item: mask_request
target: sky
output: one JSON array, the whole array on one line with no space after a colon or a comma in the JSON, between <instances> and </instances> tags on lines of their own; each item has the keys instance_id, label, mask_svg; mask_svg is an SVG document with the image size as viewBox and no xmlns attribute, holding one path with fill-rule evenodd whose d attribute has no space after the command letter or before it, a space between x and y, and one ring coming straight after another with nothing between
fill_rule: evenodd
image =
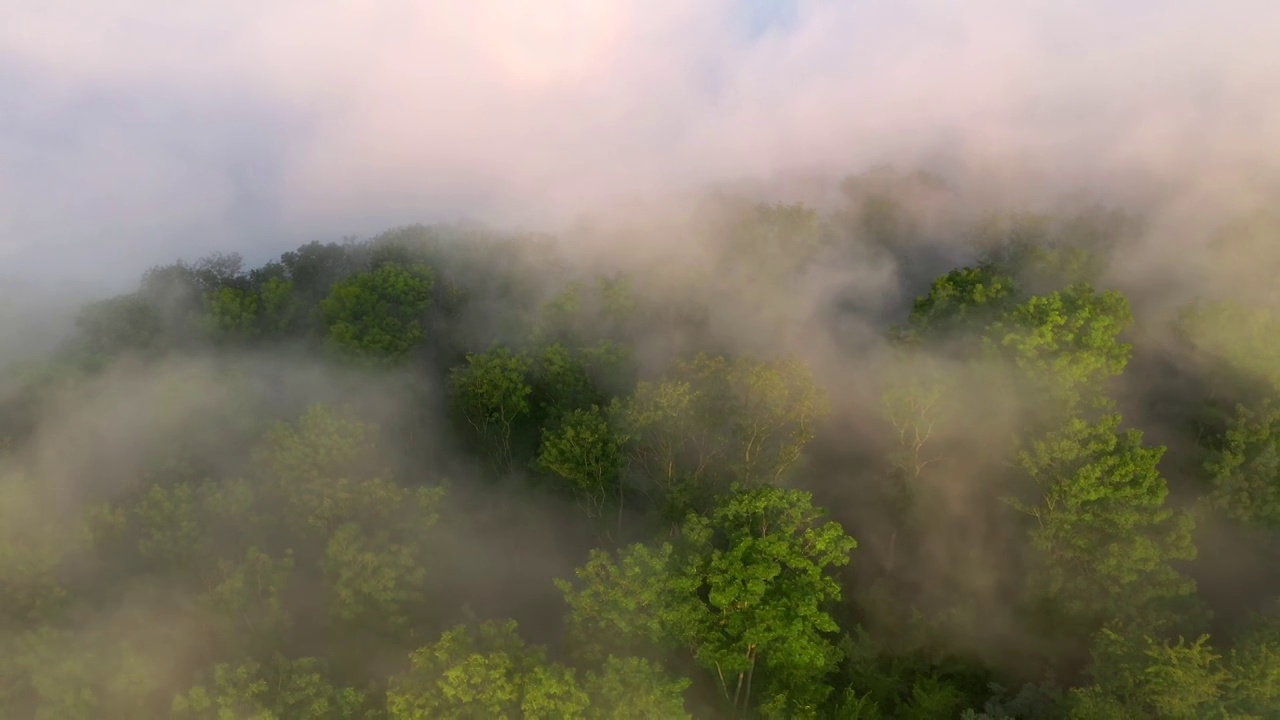
<instances>
[{"instance_id":1,"label":"sky","mask_svg":"<svg viewBox=\"0 0 1280 720\"><path fill-rule=\"evenodd\" d=\"M218 250L241 252L256 263L313 238L328 241L416 221L475 219L506 226L551 229L597 207L744 179L767 181L794 173L849 173L886 161L901 166L937 164L1005 179L1010 188L1171 184L1182 198L1241 197L1275 174L1280 138L1280 4L1272 0L1079 2L1039 0L585 0L228 0L161 3L148 0L7 0L0 36L0 276L10 287L33 282L129 282L148 266Z\"/></svg>"}]
</instances>

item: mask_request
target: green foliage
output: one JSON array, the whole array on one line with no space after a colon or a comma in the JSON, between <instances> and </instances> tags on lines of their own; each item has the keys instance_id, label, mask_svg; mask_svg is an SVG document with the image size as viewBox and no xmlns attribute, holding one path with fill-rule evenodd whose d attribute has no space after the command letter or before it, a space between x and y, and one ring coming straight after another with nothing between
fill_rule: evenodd
<instances>
[{"instance_id":1,"label":"green foliage","mask_svg":"<svg viewBox=\"0 0 1280 720\"><path fill-rule=\"evenodd\" d=\"M990 685L988 671L975 662L949 654L940 640L949 628L937 627L916 610L910 623L879 634L888 639L883 642L861 627L841 639L840 646L844 659L841 669L840 684L845 686L844 697L837 698L836 707L867 717L908 717L957 716L964 709L979 703L989 695Z\"/></svg>"},{"instance_id":2,"label":"green foliage","mask_svg":"<svg viewBox=\"0 0 1280 720\"><path fill-rule=\"evenodd\" d=\"M223 287L213 292L207 299L209 320L215 332L233 336L252 336L258 332L258 319L261 312L258 295L239 288Z\"/></svg>"},{"instance_id":3,"label":"green foliage","mask_svg":"<svg viewBox=\"0 0 1280 720\"><path fill-rule=\"evenodd\" d=\"M629 462L644 481L656 485L665 501L664 518L677 523L689 510L704 509L735 482L748 486L782 483L800 458L804 447L814 439L817 425L829 408L806 366L797 362L762 362L744 357L731 359L721 356L698 355L691 361L678 363L663 383L640 383L632 397L613 406L613 421L626 443Z\"/></svg>"},{"instance_id":4,"label":"green foliage","mask_svg":"<svg viewBox=\"0 0 1280 720\"><path fill-rule=\"evenodd\" d=\"M1280 423L1280 410L1268 405L1256 411L1242 406L1216 448L1211 451L1204 465L1212 485L1211 502L1233 519L1275 530L1280 530Z\"/></svg>"},{"instance_id":5,"label":"green foliage","mask_svg":"<svg viewBox=\"0 0 1280 720\"><path fill-rule=\"evenodd\" d=\"M661 647L686 650L719 686L727 706L740 710L754 705L770 716L813 716L830 692L826 680L841 656L831 636L839 628L826 607L840 598L840 587L827 571L846 563L856 543L834 522L821 523L822 512L813 507L807 492L762 487L734 494L708 517L691 515L684 525L679 544L651 548L637 544L619 552L616 560L606 553L594 553L589 563L578 571L578 583L558 582L570 607L570 621L579 637L612 637L625 644L644 640Z\"/></svg>"},{"instance_id":6,"label":"green foliage","mask_svg":"<svg viewBox=\"0 0 1280 720\"><path fill-rule=\"evenodd\" d=\"M296 564L293 551L285 551L281 558L273 558L255 547L250 547L242 559L218 559L216 570L209 582L212 588L200 598L215 619L219 638L239 647L254 646L274 647L293 623L285 604L285 595L294 576Z\"/></svg>"},{"instance_id":7,"label":"green foliage","mask_svg":"<svg viewBox=\"0 0 1280 720\"><path fill-rule=\"evenodd\" d=\"M190 483L180 483L172 486L156 485L149 487L133 508L138 534L138 553L144 559L174 569L190 566L199 559L203 561L201 545L207 540L200 523L195 486Z\"/></svg>"},{"instance_id":8,"label":"green foliage","mask_svg":"<svg viewBox=\"0 0 1280 720\"><path fill-rule=\"evenodd\" d=\"M3 668L7 677L0 681L0 702L4 702L7 716L32 718L36 720L94 720L105 717L152 717L162 696L164 669L154 639L143 637L140 617L118 618L112 626L98 627L86 632L72 632L43 627L26 632L9 643Z\"/></svg>"},{"instance_id":9,"label":"green foliage","mask_svg":"<svg viewBox=\"0 0 1280 720\"><path fill-rule=\"evenodd\" d=\"M97 367L125 352L143 352L156 350L163 340L161 321L153 306L138 294L120 296L86 305L76 319L78 335L79 352L87 363Z\"/></svg>"},{"instance_id":10,"label":"green foliage","mask_svg":"<svg viewBox=\"0 0 1280 720\"><path fill-rule=\"evenodd\" d=\"M532 344L538 346L559 344L568 347L591 345L598 342L616 342L622 339L635 317L637 302L631 280L627 276L599 277L591 285L578 281L569 282L561 292L542 305L529 337Z\"/></svg>"},{"instance_id":11,"label":"green foliage","mask_svg":"<svg viewBox=\"0 0 1280 720\"><path fill-rule=\"evenodd\" d=\"M280 277L271 277L257 287L219 287L206 297L207 321L216 335L241 341L286 334L291 330L296 320L298 306L293 290L293 283Z\"/></svg>"},{"instance_id":12,"label":"green foliage","mask_svg":"<svg viewBox=\"0 0 1280 720\"><path fill-rule=\"evenodd\" d=\"M609 655L599 672L588 672L582 686L591 700L586 717L596 720L647 720L654 718L677 720L692 719L685 709L684 694L692 682L686 678L675 678L664 671L659 665L640 658L620 658Z\"/></svg>"},{"instance_id":13,"label":"green foliage","mask_svg":"<svg viewBox=\"0 0 1280 720\"><path fill-rule=\"evenodd\" d=\"M445 632L438 641L412 653L410 670L392 679L387 705L391 720L428 720L456 718L559 718L583 716L591 700L579 686L573 670L546 660L543 649L526 645L516 632L516 622L484 623L476 629L460 626Z\"/></svg>"},{"instance_id":14,"label":"green foliage","mask_svg":"<svg viewBox=\"0 0 1280 720\"><path fill-rule=\"evenodd\" d=\"M557 343L541 347L531 360L529 369L530 397L530 422L542 428L554 427L562 421L566 414L596 405L606 406L615 393L632 385L629 353L626 349L609 341L602 341L592 346L571 348Z\"/></svg>"},{"instance_id":15,"label":"green foliage","mask_svg":"<svg viewBox=\"0 0 1280 720\"><path fill-rule=\"evenodd\" d=\"M212 670L209 685L196 685L174 698L171 711L174 719L191 720L352 720L369 717L371 706L368 698L356 689L335 687L326 679L324 663L314 658L288 659L278 656L266 665L251 660L236 664L218 663Z\"/></svg>"},{"instance_id":16,"label":"green foliage","mask_svg":"<svg viewBox=\"0 0 1280 720\"><path fill-rule=\"evenodd\" d=\"M919 342L927 338L945 341L966 341L965 335L978 332L1010 310L1019 295L1014 279L990 266L980 266L957 269L934 281L928 293L914 302L907 327L896 330L896 337L907 342Z\"/></svg>"},{"instance_id":17,"label":"green foliage","mask_svg":"<svg viewBox=\"0 0 1280 720\"><path fill-rule=\"evenodd\" d=\"M1096 684L1072 691L1070 718L1118 717L1159 717L1171 720L1228 716L1220 696L1230 675L1221 667L1221 657L1207 644L1208 636L1202 636L1193 642L1160 643L1148 636L1137 636L1105 628L1096 640L1090 673Z\"/></svg>"},{"instance_id":18,"label":"green foliage","mask_svg":"<svg viewBox=\"0 0 1280 720\"><path fill-rule=\"evenodd\" d=\"M585 410L574 410L555 427L544 432L537 463L541 469L564 480L590 518L601 518L611 500L616 503L620 523L623 506L622 468L623 464L621 439L598 407L594 405Z\"/></svg>"},{"instance_id":19,"label":"green foliage","mask_svg":"<svg viewBox=\"0 0 1280 720\"><path fill-rule=\"evenodd\" d=\"M968 361L985 359L1007 364L1015 370L1020 393L1037 414L1054 422L1088 408L1110 407L1105 383L1125 370L1133 348L1118 338L1133 322L1128 300L1117 291L1097 292L1090 283L1080 282L1038 295L1024 295L1013 276L990 265L955 270L934 281L929 294L916 300L908 324L891 333L899 343L920 348L937 348Z\"/></svg>"},{"instance_id":20,"label":"green foliage","mask_svg":"<svg viewBox=\"0 0 1280 720\"><path fill-rule=\"evenodd\" d=\"M1208 624L1195 591L1191 518L1172 503L1157 449L1111 414L1113 381L1137 354L1149 369L1165 346L1141 347L1127 298L1099 286L1112 245L1130 226L1111 212L993 217L969 235L986 254L934 280L893 335L892 356L848 369L879 381L887 446L859 427L824 425L828 401L803 361L716 353L741 338L715 323L725 315L754 319L758 343L809 332L810 271L849 252L892 262L906 286L936 260L911 207L948 191L932 179L876 172L847 183L851 205L827 214L799 204L718 203L706 233L712 249L681 287L666 267L636 275L587 275L543 237L498 237L479 229L402 228L366 242L312 243L248 272L233 254L152 268L133 292L84 306L68 343L48 358L0 376L0 716L18 718L614 718L1271 718L1280 706L1280 622L1268 615L1241 629L1228 608L1216 648L1198 633ZM1195 303L1176 326L1201 362L1196 386L1168 413L1132 404L1170 440L1169 478L1209 487L1208 504L1246 528L1264 559L1280 528L1280 412L1266 401L1280 385L1276 313L1264 301ZM600 539L571 582L556 581L568 607L564 658L519 637L514 621L452 626L477 602L487 618L517 612L545 619L538 573L553 566L529 533L557 544L591 536ZM319 397L387 409L368 385L379 368L406 400L381 428L333 405L316 404L287 422L274 421ZM811 488L876 541L866 563L840 578L856 543L801 490ZM469 483L473 464L490 465L503 484L452 496L418 479L455 467ZM324 391L301 400L314 383L279 359L326 345L336 353L316 357ZM189 401L212 385L229 399L248 387L255 399L230 411ZM525 493L528 485L574 497L588 516L570 524L559 503ZM135 366L155 376L136 397L118 391ZM1193 414L1203 466L1178 445ZM462 457L437 422L448 409L466 444ZM164 431L141 458L130 440L161 423ZM1215 581L1242 561L1205 551ZM1202 419L1241 403L1230 423Z\"/></svg>"},{"instance_id":21,"label":"green foliage","mask_svg":"<svg viewBox=\"0 0 1280 720\"><path fill-rule=\"evenodd\" d=\"M327 544L322 566L331 588L330 612L336 621L358 624L361 628L390 636L405 630L410 622L406 609L423 600L427 575L426 563L429 559L429 550L425 546L399 542L384 532L367 532L355 523L347 523L338 528Z\"/></svg>"},{"instance_id":22,"label":"green foliage","mask_svg":"<svg viewBox=\"0 0 1280 720\"><path fill-rule=\"evenodd\" d=\"M1274 389L1280 389L1280 350L1274 340L1280 332L1280 314L1265 306L1248 305L1230 301L1197 302L1183 311L1177 326L1183 337L1205 357L1224 364L1230 369L1251 379L1262 381Z\"/></svg>"},{"instance_id":23,"label":"green foliage","mask_svg":"<svg viewBox=\"0 0 1280 720\"><path fill-rule=\"evenodd\" d=\"M0 635L55 615L69 597L60 570L71 557L86 548L83 540L67 527L39 521L40 488L25 474L0 470Z\"/></svg>"},{"instance_id":24,"label":"green foliage","mask_svg":"<svg viewBox=\"0 0 1280 720\"><path fill-rule=\"evenodd\" d=\"M527 355L514 353L507 348L497 348L482 354L468 354L465 365L449 372L449 387L453 412L465 422L480 450L491 458L496 472L504 473L512 467L514 452L513 442L520 423L530 412L529 396L533 392L528 380L532 364Z\"/></svg>"},{"instance_id":25,"label":"green foliage","mask_svg":"<svg viewBox=\"0 0 1280 720\"><path fill-rule=\"evenodd\" d=\"M425 315L431 300L434 278L430 269L424 266L405 267L388 263L373 270L356 274L335 285L319 307L329 339L345 353L362 360L372 362L396 362L408 356L425 338Z\"/></svg>"},{"instance_id":26,"label":"green foliage","mask_svg":"<svg viewBox=\"0 0 1280 720\"><path fill-rule=\"evenodd\" d=\"M1224 690L1228 705L1235 713L1264 718L1275 712L1280 706L1280 615L1257 616L1242 637L1238 638L1226 659L1226 670L1230 677Z\"/></svg>"},{"instance_id":27,"label":"green foliage","mask_svg":"<svg viewBox=\"0 0 1280 720\"><path fill-rule=\"evenodd\" d=\"M1191 516L1166 505L1168 487L1157 467L1164 448L1146 448L1139 430L1118 431L1120 416L1110 415L1095 424L1076 419L1022 453L1021 463L1042 494L1033 504L1012 499L1013 505L1036 519L1031 538L1040 558L1030 578L1034 595L1087 627L1112 618L1133 618L1194 593L1194 583L1175 569L1172 563L1195 558Z\"/></svg>"},{"instance_id":28,"label":"green foliage","mask_svg":"<svg viewBox=\"0 0 1280 720\"><path fill-rule=\"evenodd\" d=\"M1123 372L1131 353L1131 346L1118 341L1119 334L1133 321L1127 299L1115 290L1099 293L1083 282L1046 295L1032 297L1015 307L985 331L989 347L1012 362L1035 388L1045 393L1056 405L1071 413L1081 407L1109 406L1103 382Z\"/></svg>"}]
</instances>

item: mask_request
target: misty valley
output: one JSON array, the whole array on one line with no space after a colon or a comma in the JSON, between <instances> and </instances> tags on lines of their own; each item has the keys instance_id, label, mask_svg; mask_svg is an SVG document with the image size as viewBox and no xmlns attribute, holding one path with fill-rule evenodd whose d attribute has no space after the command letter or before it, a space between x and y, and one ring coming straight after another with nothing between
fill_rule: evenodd
<instances>
[{"instance_id":1,"label":"misty valley","mask_svg":"<svg viewBox=\"0 0 1280 720\"><path fill-rule=\"evenodd\" d=\"M0 717L44 720L174 718L233 720L504 718L671 719L690 718L987 719L1280 718L1280 309L1263 248L1280 236L1280 217L1223 218L1214 263L1192 279L1150 278L1147 210L1080 203L1030 209L984 208L938 177L882 171L853 177L815 203L718 195L662 227L586 227L557 237L460 224L400 227L368 239L308 243L258 267L219 252L149 269L129 291L85 303L50 353L10 363L0 381Z\"/></svg>"}]
</instances>

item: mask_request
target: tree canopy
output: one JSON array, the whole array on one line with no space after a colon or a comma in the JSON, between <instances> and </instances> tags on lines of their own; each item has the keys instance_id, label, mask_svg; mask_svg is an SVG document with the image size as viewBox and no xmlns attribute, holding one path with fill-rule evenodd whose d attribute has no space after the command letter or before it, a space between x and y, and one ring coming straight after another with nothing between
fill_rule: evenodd
<instances>
[{"instance_id":1,"label":"tree canopy","mask_svg":"<svg viewBox=\"0 0 1280 720\"><path fill-rule=\"evenodd\" d=\"M47 719L180 718L223 720L470 718L967 718L1280 718L1280 362L1275 349L1278 309L1240 292L1181 298L1179 313L1157 313L1112 271L1116 247L1136 225L1112 210L984 216L943 229L955 246L935 247L936 219L918 209L950 191L937 177L877 172L849 180L832 209L735 197L703 210L681 267L620 251L587 260L562 240L457 226L401 227L367 240L306 244L256 268L223 253L151 269L127 292L85 303L61 345L0 375L0 717Z\"/></svg>"}]
</instances>

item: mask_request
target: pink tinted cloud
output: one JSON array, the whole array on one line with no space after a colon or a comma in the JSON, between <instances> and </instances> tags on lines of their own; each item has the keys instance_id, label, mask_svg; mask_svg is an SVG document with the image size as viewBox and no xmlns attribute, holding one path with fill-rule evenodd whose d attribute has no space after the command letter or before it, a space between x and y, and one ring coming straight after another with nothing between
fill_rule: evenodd
<instances>
[{"instance_id":1,"label":"pink tinted cloud","mask_svg":"<svg viewBox=\"0 0 1280 720\"><path fill-rule=\"evenodd\" d=\"M139 0L31 1L10 12L0 31L0 60L41 73L43 93L28 100L55 112L87 89L163 94L206 109L260 105L288 115L294 122L282 143L279 197L285 216L316 226L354 214L404 216L451 198L478 203L495 218L562 219L588 207L631 195L792 170L848 171L873 161L913 162L948 154L974 167L1003 168L1015 189L1034 181L1069 185L1104 178L1170 178L1190 186L1254 168L1272 169L1280 135L1280 67L1272 47L1280 29L1280 4L1248 0L1220 3L1127 3L976 0L964 3L878 0L801 2L796 24L751 42L734 29L730 1L627 0L301 2L297 0L156 3ZM192 207L202 208L221 191L192 186ZM98 154L85 154L82 173L104 173ZM129 145L140 154L164 152L141 137Z\"/></svg>"}]
</instances>

